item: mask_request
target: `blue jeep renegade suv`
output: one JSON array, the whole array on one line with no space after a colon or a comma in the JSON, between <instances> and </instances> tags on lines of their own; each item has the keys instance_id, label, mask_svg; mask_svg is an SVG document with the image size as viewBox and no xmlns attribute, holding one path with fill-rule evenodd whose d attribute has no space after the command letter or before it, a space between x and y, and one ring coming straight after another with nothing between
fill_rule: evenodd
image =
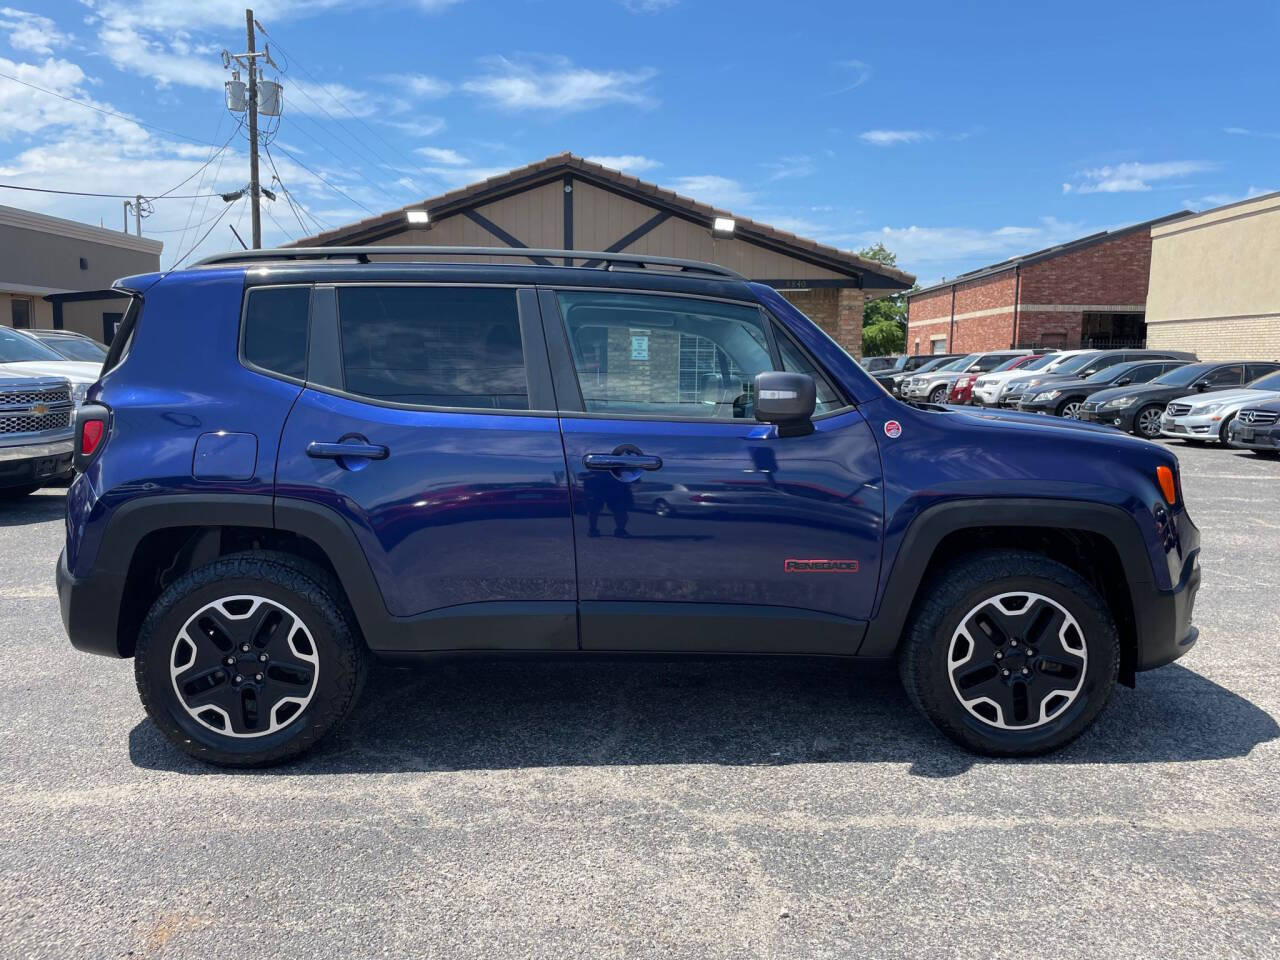
<instances>
[{"instance_id":1,"label":"blue jeep renegade suv","mask_svg":"<svg viewBox=\"0 0 1280 960\"><path fill-rule=\"evenodd\" d=\"M910 699L945 733L976 752L1029 755L1064 745L1094 722L1119 681L1182 656L1196 640L1191 608L1199 582L1198 533L1183 505L1176 460L1166 449L1104 427L1018 414L903 405L777 292L715 265L621 254L531 250L367 247L254 251L208 258L189 270L119 280L133 300L75 427L78 475L67 496L67 542L57 570L62 616L74 647L133 660L142 703L158 727L183 751L222 765L260 765L296 756L338 725L355 706L372 656L428 659L442 655L751 654L896 659Z\"/></svg>"}]
</instances>

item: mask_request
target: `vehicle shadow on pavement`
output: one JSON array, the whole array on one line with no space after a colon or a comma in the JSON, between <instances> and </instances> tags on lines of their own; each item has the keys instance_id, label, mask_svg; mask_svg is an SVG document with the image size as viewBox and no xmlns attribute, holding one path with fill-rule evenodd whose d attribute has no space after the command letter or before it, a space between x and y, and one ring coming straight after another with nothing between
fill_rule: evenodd
<instances>
[{"instance_id":1,"label":"vehicle shadow on pavement","mask_svg":"<svg viewBox=\"0 0 1280 960\"><path fill-rule=\"evenodd\" d=\"M1096 727L1058 753L1029 760L1005 761L976 757L951 744L914 711L889 667L842 662L777 659L704 661L502 661L470 659L405 670L376 666L354 713L344 728L300 760L250 775L415 772L545 767L665 764L776 765L803 763L910 763L911 775L935 778L960 775L979 763L1125 764L1219 759L1242 756L1280 734L1276 720L1252 703L1192 671L1175 665L1139 677L1138 689L1119 688ZM149 719L130 731L130 755L136 766L190 774L219 773L170 746Z\"/></svg>"},{"instance_id":2,"label":"vehicle shadow on pavement","mask_svg":"<svg viewBox=\"0 0 1280 960\"><path fill-rule=\"evenodd\" d=\"M65 490L58 488L38 492L16 500L0 500L0 527L22 526L47 522L59 519L64 515L66 508Z\"/></svg>"}]
</instances>

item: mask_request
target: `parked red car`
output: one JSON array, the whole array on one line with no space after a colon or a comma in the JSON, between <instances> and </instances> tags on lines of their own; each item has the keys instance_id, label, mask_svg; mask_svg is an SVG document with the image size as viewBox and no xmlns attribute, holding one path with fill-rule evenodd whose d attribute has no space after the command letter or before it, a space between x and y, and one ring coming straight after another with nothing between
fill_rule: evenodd
<instances>
[{"instance_id":1,"label":"parked red car","mask_svg":"<svg viewBox=\"0 0 1280 960\"><path fill-rule=\"evenodd\" d=\"M966 405L972 403L972 392L974 383L984 373L969 373L957 377L948 394L947 403ZM1042 354L1017 355L990 372L1011 370L1019 367L1044 355Z\"/></svg>"}]
</instances>

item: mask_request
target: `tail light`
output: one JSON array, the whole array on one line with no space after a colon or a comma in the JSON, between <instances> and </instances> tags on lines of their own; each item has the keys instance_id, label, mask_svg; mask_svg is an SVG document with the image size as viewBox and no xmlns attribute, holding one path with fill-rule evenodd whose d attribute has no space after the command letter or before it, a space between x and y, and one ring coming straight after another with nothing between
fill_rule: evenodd
<instances>
[{"instance_id":1,"label":"tail light","mask_svg":"<svg viewBox=\"0 0 1280 960\"><path fill-rule=\"evenodd\" d=\"M100 451L105 443L110 414L106 407L96 404L84 404L77 410L75 422L75 435L74 464L77 471L83 471Z\"/></svg>"}]
</instances>

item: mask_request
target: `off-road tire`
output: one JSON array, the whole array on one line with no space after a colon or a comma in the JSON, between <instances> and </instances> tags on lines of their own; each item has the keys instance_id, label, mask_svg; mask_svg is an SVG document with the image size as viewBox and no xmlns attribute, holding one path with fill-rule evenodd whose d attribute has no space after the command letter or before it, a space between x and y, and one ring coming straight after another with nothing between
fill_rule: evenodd
<instances>
[{"instance_id":1,"label":"off-road tire","mask_svg":"<svg viewBox=\"0 0 1280 960\"><path fill-rule=\"evenodd\" d=\"M326 572L315 565L283 553L256 551L227 556L192 570L171 584L152 605L138 636L135 653L135 677L142 704L157 727L175 745L196 759L233 768L266 766L286 761L308 750L347 718L357 701L368 672L370 654L340 589ZM170 675L170 659L177 636L192 615L214 600L237 595L255 595L286 606L302 620L314 641L319 670L310 702L274 733L239 739L208 729L189 714L180 701Z\"/></svg>"},{"instance_id":2,"label":"off-road tire","mask_svg":"<svg viewBox=\"0 0 1280 960\"><path fill-rule=\"evenodd\" d=\"M971 751L993 756L1033 756L1059 748L1084 732L1104 709L1115 687L1120 660L1119 640L1113 619L1098 591L1073 570L1038 553L1026 551L980 552L950 565L924 585L899 650L899 672L908 697L942 732ZM1073 702L1042 725L1019 730L1000 729L972 715L953 689L947 663L952 635L968 612L987 598L1017 590L1038 593L1063 606L1078 622L1088 656L1083 683Z\"/></svg>"}]
</instances>

